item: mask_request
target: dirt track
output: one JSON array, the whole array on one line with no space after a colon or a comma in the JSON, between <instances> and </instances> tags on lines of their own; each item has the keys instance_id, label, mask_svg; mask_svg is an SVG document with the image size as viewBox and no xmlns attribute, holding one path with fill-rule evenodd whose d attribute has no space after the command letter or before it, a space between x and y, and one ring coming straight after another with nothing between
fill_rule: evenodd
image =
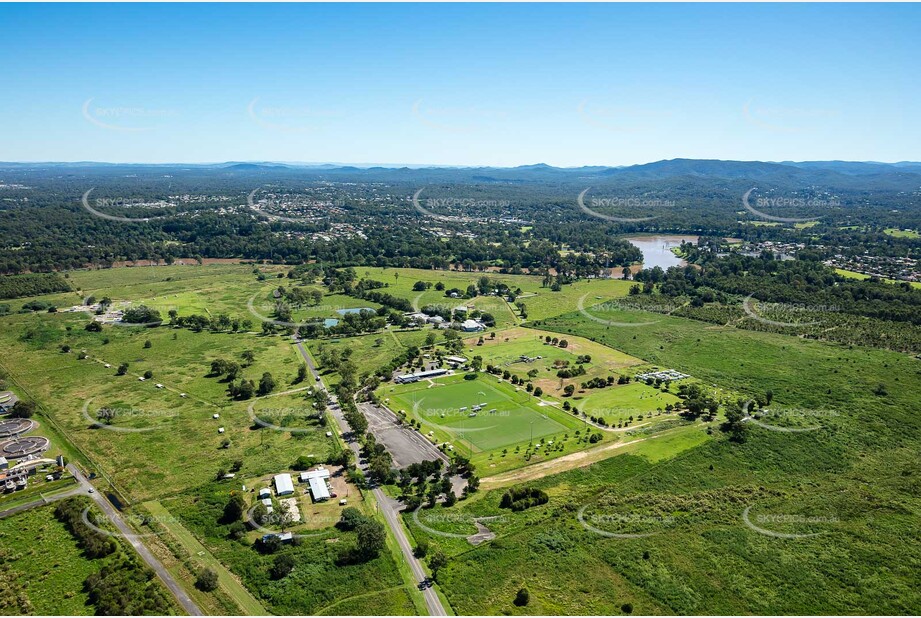
<instances>
[{"instance_id":1,"label":"dirt track","mask_svg":"<svg viewBox=\"0 0 921 618\"><path fill-rule=\"evenodd\" d=\"M548 475L590 465L607 458L610 452L634 444L658 437L666 433L647 438L642 438L626 442L605 444L597 447L577 452L547 461L538 463L515 470L482 479L480 485L484 488L495 488L538 479Z\"/></svg>"}]
</instances>

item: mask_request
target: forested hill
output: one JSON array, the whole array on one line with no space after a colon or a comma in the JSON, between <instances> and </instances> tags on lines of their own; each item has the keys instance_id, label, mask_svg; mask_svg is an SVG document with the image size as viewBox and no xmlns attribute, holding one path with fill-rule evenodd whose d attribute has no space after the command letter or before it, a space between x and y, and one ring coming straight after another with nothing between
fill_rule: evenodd
<instances>
[{"instance_id":1,"label":"forested hill","mask_svg":"<svg viewBox=\"0 0 921 618\"><path fill-rule=\"evenodd\" d=\"M0 163L0 273L43 272L145 259L234 258L298 263L313 260L340 266L366 264L436 268L450 266L567 273L584 276L632 264L638 254L623 238L636 233L673 233L731 237L755 242L767 240L821 246L823 251L877 250L887 255L921 259L919 239L885 233L888 228L921 230L921 165L841 162L775 163L676 159L634 166L561 168L540 164L512 168L374 167L247 162L206 165L122 165L91 163ZM752 201L770 216L813 221L807 231L762 216L743 205L743 196L755 188Z\"/></svg>"}]
</instances>

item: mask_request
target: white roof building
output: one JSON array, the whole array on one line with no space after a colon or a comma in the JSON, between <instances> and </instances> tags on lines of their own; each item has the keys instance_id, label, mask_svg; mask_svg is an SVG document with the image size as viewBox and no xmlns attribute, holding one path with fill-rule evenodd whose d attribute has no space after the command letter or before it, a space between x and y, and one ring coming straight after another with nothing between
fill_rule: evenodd
<instances>
[{"instance_id":1,"label":"white roof building","mask_svg":"<svg viewBox=\"0 0 921 618\"><path fill-rule=\"evenodd\" d=\"M461 329L466 332L472 332L484 330L485 328L482 324L475 320L469 319L464 321L461 325Z\"/></svg>"},{"instance_id":2,"label":"white roof building","mask_svg":"<svg viewBox=\"0 0 921 618\"><path fill-rule=\"evenodd\" d=\"M292 479L290 474L285 473L276 475L273 480L275 485L277 495L290 495L294 493L294 488Z\"/></svg>"},{"instance_id":3,"label":"white roof building","mask_svg":"<svg viewBox=\"0 0 921 618\"><path fill-rule=\"evenodd\" d=\"M303 482L308 482L310 486L310 490L313 497L314 501L328 500L331 496L326 480L331 477L328 469L322 468L318 469L300 473L300 480Z\"/></svg>"}]
</instances>

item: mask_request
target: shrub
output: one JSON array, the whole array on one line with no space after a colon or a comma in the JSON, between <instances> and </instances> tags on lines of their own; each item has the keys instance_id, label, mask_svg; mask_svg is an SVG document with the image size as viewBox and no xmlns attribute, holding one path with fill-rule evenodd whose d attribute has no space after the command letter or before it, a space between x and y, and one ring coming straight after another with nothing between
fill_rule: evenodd
<instances>
[{"instance_id":1,"label":"shrub","mask_svg":"<svg viewBox=\"0 0 921 618\"><path fill-rule=\"evenodd\" d=\"M544 491L537 488L529 487L514 487L505 492L500 501L500 508L507 508L513 511L521 511L534 506L545 504L549 501L549 497Z\"/></svg>"},{"instance_id":2,"label":"shrub","mask_svg":"<svg viewBox=\"0 0 921 618\"><path fill-rule=\"evenodd\" d=\"M217 574L213 569L205 568L199 572L194 585L201 591L208 592L215 590L218 585L218 578Z\"/></svg>"},{"instance_id":3,"label":"shrub","mask_svg":"<svg viewBox=\"0 0 921 618\"><path fill-rule=\"evenodd\" d=\"M276 580L285 578L295 567L296 563L293 557L288 554L282 554L275 557L272 567L270 569L270 574L271 578Z\"/></svg>"},{"instance_id":4,"label":"shrub","mask_svg":"<svg viewBox=\"0 0 921 618\"><path fill-rule=\"evenodd\" d=\"M521 607L526 606L529 602L529 591L525 588L521 588L517 593L514 602L515 605Z\"/></svg>"}]
</instances>

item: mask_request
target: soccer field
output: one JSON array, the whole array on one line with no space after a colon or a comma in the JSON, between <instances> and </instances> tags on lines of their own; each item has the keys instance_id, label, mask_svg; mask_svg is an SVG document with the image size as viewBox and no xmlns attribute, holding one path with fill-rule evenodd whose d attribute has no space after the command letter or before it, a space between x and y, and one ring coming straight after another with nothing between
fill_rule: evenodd
<instances>
[{"instance_id":1,"label":"soccer field","mask_svg":"<svg viewBox=\"0 0 921 618\"><path fill-rule=\"evenodd\" d=\"M455 378L448 378L434 383L424 382L395 387L385 395L391 398L389 405L396 410L405 410L407 414L422 422L425 430L447 435L452 440L460 440L469 445L474 452L490 451L529 441L567 433L585 427L584 423L548 406L538 406L538 400L524 391L516 392L511 385L484 376L472 381ZM481 404L483 408L470 417L473 407Z\"/></svg>"},{"instance_id":2,"label":"soccer field","mask_svg":"<svg viewBox=\"0 0 921 618\"><path fill-rule=\"evenodd\" d=\"M591 416L598 416L603 418L609 423L615 424L626 421L631 417L648 415L664 408L669 404L677 405L681 400L671 392L664 392L640 382L633 382L625 385L617 385L607 388L590 391L584 398L580 398L574 401L582 411Z\"/></svg>"}]
</instances>

